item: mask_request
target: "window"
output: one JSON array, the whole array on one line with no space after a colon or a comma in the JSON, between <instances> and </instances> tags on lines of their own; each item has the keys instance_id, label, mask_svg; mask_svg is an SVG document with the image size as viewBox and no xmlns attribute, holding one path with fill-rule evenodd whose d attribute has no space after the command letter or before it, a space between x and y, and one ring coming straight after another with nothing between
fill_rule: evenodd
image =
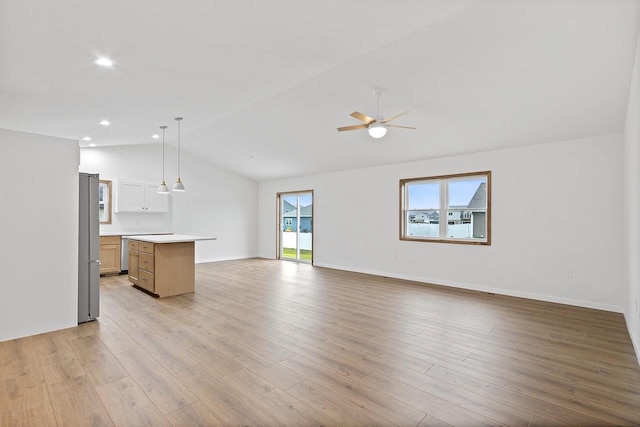
<instances>
[{"instance_id":1,"label":"window","mask_svg":"<svg viewBox=\"0 0 640 427\"><path fill-rule=\"evenodd\" d=\"M407 179L400 180L400 240L406 240L490 245L490 233L491 223L490 219L491 171Z\"/></svg>"}]
</instances>

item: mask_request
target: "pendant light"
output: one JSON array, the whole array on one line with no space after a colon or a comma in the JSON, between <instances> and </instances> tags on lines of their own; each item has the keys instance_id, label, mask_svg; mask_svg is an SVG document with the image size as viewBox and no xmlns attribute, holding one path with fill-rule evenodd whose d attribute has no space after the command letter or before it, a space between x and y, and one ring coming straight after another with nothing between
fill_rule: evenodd
<instances>
[{"instance_id":1,"label":"pendant light","mask_svg":"<svg viewBox=\"0 0 640 427\"><path fill-rule=\"evenodd\" d=\"M160 126L160 129L162 129L162 155L163 153L162 160L162 181L161 185L157 188L157 193L165 194L169 194L169 189L165 181L165 130L168 126Z\"/></svg>"},{"instance_id":2,"label":"pendant light","mask_svg":"<svg viewBox=\"0 0 640 427\"><path fill-rule=\"evenodd\" d=\"M185 191L185 187L181 180L180 173L180 122L184 119L181 117L176 117L175 119L178 123L178 177L176 182L173 186L171 190L179 192L183 192Z\"/></svg>"}]
</instances>

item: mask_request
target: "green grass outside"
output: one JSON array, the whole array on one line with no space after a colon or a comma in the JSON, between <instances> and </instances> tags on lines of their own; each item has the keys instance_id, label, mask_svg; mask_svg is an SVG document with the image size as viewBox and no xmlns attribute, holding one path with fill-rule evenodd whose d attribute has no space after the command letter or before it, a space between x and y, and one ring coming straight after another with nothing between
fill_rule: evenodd
<instances>
[{"instance_id":1,"label":"green grass outside","mask_svg":"<svg viewBox=\"0 0 640 427\"><path fill-rule=\"evenodd\" d=\"M296 249L294 248L283 248L283 255L281 255L285 258L291 258L295 259L296 257ZM307 260L311 261L312 257L312 251L310 250L302 250L301 248L300 253L300 259Z\"/></svg>"}]
</instances>

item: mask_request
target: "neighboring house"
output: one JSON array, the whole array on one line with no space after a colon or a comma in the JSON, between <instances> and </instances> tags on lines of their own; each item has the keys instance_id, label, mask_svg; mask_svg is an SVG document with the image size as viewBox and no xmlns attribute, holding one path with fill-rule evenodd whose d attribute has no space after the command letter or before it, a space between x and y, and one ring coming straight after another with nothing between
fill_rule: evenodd
<instances>
[{"instance_id":1,"label":"neighboring house","mask_svg":"<svg viewBox=\"0 0 640 427\"><path fill-rule=\"evenodd\" d=\"M447 223L451 225L465 223L469 223L471 218L469 212L465 211L449 211L447 218ZM460 206L451 206L452 209L462 209L467 207L465 204Z\"/></svg>"},{"instance_id":2,"label":"neighboring house","mask_svg":"<svg viewBox=\"0 0 640 427\"><path fill-rule=\"evenodd\" d=\"M297 231L297 221L298 213L296 207L284 200L283 203L283 231ZM312 233L312 205L300 207L300 232L305 233Z\"/></svg>"},{"instance_id":3,"label":"neighboring house","mask_svg":"<svg viewBox=\"0 0 640 427\"><path fill-rule=\"evenodd\" d=\"M473 238L486 237L486 228L487 190L486 183L481 183L467 206L470 210L471 218L471 222L473 230ZM474 209L482 209L482 211L474 211Z\"/></svg>"},{"instance_id":4,"label":"neighboring house","mask_svg":"<svg viewBox=\"0 0 640 427\"><path fill-rule=\"evenodd\" d=\"M485 219L486 215L487 194L486 183L481 183L469 202L466 206L451 206L455 209L464 209L466 210L448 212L447 222L451 225L458 224L473 224L473 237L476 238L484 237L486 234L486 223Z\"/></svg>"},{"instance_id":5,"label":"neighboring house","mask_svg":"<svg viewBox=\"0 0 640 427\"><path fill-rule=\"evenodd\" d=\"M424 212L417 212L409 216L409 223L418 223L435 224L439 223L439 216L438 212L430 211Z\"/></svg>"}]
</instances>

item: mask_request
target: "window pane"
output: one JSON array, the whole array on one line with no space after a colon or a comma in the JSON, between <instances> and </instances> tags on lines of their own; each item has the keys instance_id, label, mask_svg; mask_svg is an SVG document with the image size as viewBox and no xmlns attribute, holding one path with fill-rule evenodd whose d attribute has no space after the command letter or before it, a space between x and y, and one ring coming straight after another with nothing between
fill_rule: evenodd
<instances>
[{"instance_id":1,"label":"window pane","mask_svg":"<svg viewBox=\"0 0 640 427\"><path fill-rule=\"evenodd\" d=\"M481 239L485 239L487 236L487 227L486 212L472 212L472 230L473 238Z\"/></svg>"},{"instance_id":2,"label":"window pane","mask_svg":"<svg viewBox=\"0 0 640 427\"><path fill-rule=\"evenodd\" d=\"M402 187L400 203L401 232L400 239L453 243L491 245L490 227L490 195L491 171L437 176L429 178L401 179L400 183Z\"/></svg>"},{"instance_id":3,"label":"window pane","mask_svg":"<svg viewBox=\"0 0 640 427\"><path fill-rule=\"evenodd\" d=\"M469 179L457 180L450 181L448 185L448 192L449 208L466 208L485 209L487 196L486 185L487 181L486 177L473 177Z\"/></svg>"},{"instance_id":4,"label":"window pane","mask_svg":"<svg viewBox=\"0 0 640 427\"><path fill-rule=\"evenodd\" d=\"M468 239L472 238L477 239L482 239L486 238L486 212L482 211L449 211L447 217L447 238L453 238Z\"/></svg>"},{"instance_id":5,"label":"window pane","mask_svg":"<svg viewBox=\"0 0 640 427\"><path fill-rule=\"evenodd\" d=\"M282 195L283 205L283 212L285 217L295 217L297 214L297 195Z\"/></svg>"},{"instance_id":6,"label":"window pane","mask_svg":"<svg viewBox=\"0 0 640 427\"><path fill-rule=\"evenodd\" d=\"M418 182L409 184L407 188L408 198L408 204L407 208L410 210L421 209L439 209L440 201L440 182Z\"/></svg>"},{"instance_id":7,"label":"window pane","mask_svg":"<svg viewBox=\"0 0 640 427\"><path fill-rule=\"evenodd\" d=\"M409 211L407 214L407 224L406 235L410 237L433 237L437 238L439 235L439 211Z\"/></svg>"},{"instance_id":8,"label":"window pane","mask_svg":"<svg viewBox=\"0 0 640 427\"><path fill-rule=\"evenodd\" d=\"M472 238L472 223L454 223L449 221L447 225L447 238Z\"/></svg>"},{"instance_id":9,"label":"window pane","mask_svg":"<svg viewBox=\"0 0 640 427\"><path fill-rule=\"evenodd\" d=\"M312 233L312 210L313 206L311 193L300 193L299 199L300 211L300 233ZM308 239L310 241L310 237L305 235L304 239ZM308 245L310 248L310 243Z\"/></svg>"}]
</instances>

